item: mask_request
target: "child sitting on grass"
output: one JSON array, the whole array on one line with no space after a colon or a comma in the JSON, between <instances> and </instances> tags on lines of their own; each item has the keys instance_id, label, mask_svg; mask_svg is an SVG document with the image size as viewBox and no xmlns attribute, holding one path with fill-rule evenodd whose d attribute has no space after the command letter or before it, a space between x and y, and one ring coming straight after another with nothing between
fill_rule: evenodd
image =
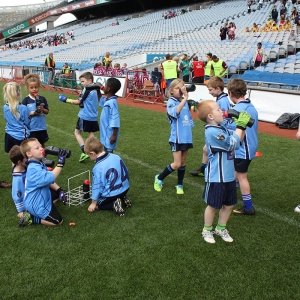
<instances>
[{"instance_id":1,"label":"child sitting on grass","mask_svg":"<svg viewBox=\"0 0 300 300\"><path fill-rule=\"evenodd\" d=\"M124 210L122 206L122 201L126 207L131 207L131 202L126 195L129 189L129 185L128 170L123 160L118 155L107 152L104 151L104 148L100 141L95 137L91 137L86 140L84 150L89 155L90 159L96 161L95 165L92 172L93 181L92 182L92 202L88 208L89 213L100 210L114 210L114 212L120 216L124 216Z\"/></svg>"},{"instance_id":2,"label":"child sitting on grass","mask_svg":"<svg viewBox=\"0 0 300 300\"><path fill-rule=\"evenodd\" d=\"M240 113L239 118L235 120L237 128L234 132L220 125L223 121L223 113L217 102L210 100L200 102L197 108L197 112L199 119L205 122L205 141L209 159L207 168L205 170L205 186L203 194L203 198L207 205L204 215L204 227L202 233L204 240L209 243L216 243L213 234L219 235L224 241L229 242L233 241L226 228L226 225L232 211L233 206L237 203L237 197L235 177L234 158L234 151L240 147L240 142L243 140L247 124L250 119L250 115L244 112ZM217 209L219 212L218 224L213 232L213 222Z\"/></svg>"}]
</instances>

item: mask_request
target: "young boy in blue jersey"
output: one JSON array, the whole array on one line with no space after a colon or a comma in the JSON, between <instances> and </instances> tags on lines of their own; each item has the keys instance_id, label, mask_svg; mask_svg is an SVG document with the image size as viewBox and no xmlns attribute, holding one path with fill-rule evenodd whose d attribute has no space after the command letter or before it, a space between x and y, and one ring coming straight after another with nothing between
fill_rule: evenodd
<instances>
[{"instance_id":1,"label":"young boy in blue jersey","mask_svg":"<svg viewBox=\"0 0 300 300\"><path fill-rule=\"evenodd\" d=\"M19 215L16 215L20 218L25 218L20 220L20 226L24 226L32 222L32 218L24 215L26 212L24 201L25 187L25 181L28 163L27 165L27 159L23 155L20 150L20 146L15 145L11 149L8 154L10 159L14 165L12 171L13 180L12 183L12 197ZM55 183L50 185L51 195L54 203L58 200L66 201L65 192Z\"/></svg>"},{"instance_id":2,"label":"young boy in blue jersey","mask_svg":"<svg viewBox=\"0 0 300 300\"><path fill-rule=\"evenodd\" d=\"M117 143L120 131L120 118L118 108L117 98L116 94L121 87L120 81L116 78L109 78L106 82L106 84L103 90L105 97L103 96L101 97L99 106L103 108L100 117L100 140L104 147L105 151L112 153L116 148Z\"/></svg>"},{"instance_id":3,"label":"young boy in blue jersey","mask_svg":"<svg viewBox=\"0 0 300 300\"><path fill-rule=\"evenodd\" d=\"M80 77L81 84L84 88L79 96L77 100L67 99L67 97L62 94L59 95L59 99L60 101L72 104L79 105L80 109L78 116L79 117L77 122L76 127L74 134L82 152L80 157L79 162L86 160L89 156L84 152L84 140L82 136L82 132L88 132L88 136L90 137L94 136L94 133L99 131L98 116L98 105L99 99L98 94L96 90L86 90L85 87L88 85L93 83L93 74L90 72L84 72Z\"/></svg>"},{"instance_id":4,"label":"young boy in blue jersey","mask_svg":"<svg viewBox=\"0 0 300 300\"><path fill-rule=\"evenodd\" d=\"M41 146L38 140L33 137L22 142L20 146L21 153L27 160L28 167L27 168L25 185L24 202L25 207L28 212L24 214L19 223L19 226L24 226L30 223L41 224L48 226L53 226L60 225L63 221L62 217L53 204L53 198L50 189L51 186L59 175L64 165L67 154L66 150L61 149L58 154L58 162L53 171L48 171L46 166L42 161L44 158L44 150ZM66 200L65 193L62 189L59 193L59 198L65 201Z\"/></svg>"},{"instance_id":5,"label":"young boy in blue jersey","mask_svg":"<svg viewBox=\"0 0 300 300\"><path fill-rule=\"evenodd\" d=\"M129 185L128 170L123 160L118 155L104 151L104 148L100 141L95 137L91 137L86 140L84 150L89 155L90 159L96 161L95 165L92 172L92 202L88 208L89 213L100 210L113 210L120 216L124 216L124 210L122 206L122 201L126 207L131 207L131 202L126 195L129 189Z\"/></svg>"},{"instance_id":6,"label":"young boy in blue jersey","mask_svg":"<svg viewBox=\"0 0 300 300\"><path fill-rule=\"evenodd\" d=\"M216 76L214 76L209 79L207 86L210 95L214 97L216 97L216 101L222 111L228 111L230 108L230 101L227 93L224 93L224 82L221 77ZM198 170L194 170L189 172L191 175L196 176L200 176L204 177L204 172L208 162L208 155L206 147L204 144L203 151L202 164ZM223 116L223 121L221 125L225 126L226 128L231 130L235 130L235 125L232 119L224 117Z\"/></svg>"},{"instance_id":7,"label":"young boy in blue jersey","mask_svg":"<svg viewBox=\"0 0 300 300\"><path fill-rule=\"evenodd\" d=\"M169 140L174 161L165 168L162 173L159 174L154 177L154 189L159 192L162 190L163 184L163 180L169 175L176 170L178 176L176 188L176 193L180 195L184 193L183 186L183 182L186 166L186 159L189 149L193 148L192 133L192 129L194 126L189 107L187 102L188 94L185 86L183 80L179 79L175 79L170 84L168 92L170 97L167 103L167 114L171 128L171 132Z\"/></svg>"},{"instance_id":8,"label":"young boy in blue jersey","mask_svg":"<svg viewBox=\"0 0 300 300\"><path fill-rule=\"evenodd\" d=\"M24 82L29 92L29 95L23 99L22 104L28 107L30 111L29 118L31 119L30 126L30 138L37 138L44 149L45 143L49 140L46 123L46 119L45 115L49 114L49 109L47 101L45 97L38 95L39 89L42 85L39 75L29 73L24 78Z\"/></svg>"},{"instance_id":9,"label":"young boy in blue jersey","mask_svg":"<svg viewBox=\"0 0 300 300\"><path fill-rule=\"evenodd\" d=\"M208 164L205 170L205 188L203 194L203 198L207 205L204 215L204 227L202 233L204 240L209 243L216 243L213 234L219 235L224 241L229 242L233 241L226 228L227 223L233 208L237 201L236 185L235 180L234 157L234 151L238 149L245 134L245 129L250 118L250 115L244 112L240 113L239 117L236 121L237 128L234 132L221 125L223 122L223 113L218 104L212 100L201 101L197 108L197 112L199 119L205 122L205 141L208 153ZM213 232L213 222L217 209L219 212L218 224Z\"/></svg>"},{"instance_id":10,"label":"young boy in blue jersey","mask_svg":"<svg viewBox=\"0 0 300 300\"><path fill-rule=\"evenodd\" d=\"M239 184L242 196L243 203L242 207L233 211L235 214L250 215L255 215L255 210L253 206L251 193L250 190L250 186L247 175L249 166L251 162L255 157L256 152L258 147L258 114L255 108L249 99L245 98L247 92L247 88L245 82L240 79L231 79L227 86L228 93L230 98L235 105L234 108L237 112L245 111L255 120L253 127L247 127L246 130L242 145L235 153L235 159L234 161L236 174L237 186Z\"/></svg>"}]
</instances>

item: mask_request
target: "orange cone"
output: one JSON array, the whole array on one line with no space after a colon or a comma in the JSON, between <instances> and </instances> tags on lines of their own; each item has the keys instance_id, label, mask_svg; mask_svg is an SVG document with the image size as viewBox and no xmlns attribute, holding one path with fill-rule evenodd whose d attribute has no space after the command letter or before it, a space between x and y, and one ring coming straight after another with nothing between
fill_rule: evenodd
<instances>
[{"instance_id":1,"label":"orange cone","mask_svg":"<svg viewBox=\"0 0 300 300\"><path fill-rule=\"evenodd\" d=\"M261 152L257 151L256 152L255 156L258 157L259 157L263 156Z\"/></svg>"}]
</instances>

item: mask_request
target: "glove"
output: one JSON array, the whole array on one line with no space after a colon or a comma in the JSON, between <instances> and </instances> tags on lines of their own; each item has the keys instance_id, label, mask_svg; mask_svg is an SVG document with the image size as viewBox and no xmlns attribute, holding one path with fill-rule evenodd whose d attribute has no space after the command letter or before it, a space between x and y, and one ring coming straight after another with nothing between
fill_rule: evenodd
<instances>
[{"instance_id":1,"label":"glove","mask_svg":"<svg viewBox=\"0 0 300 300\"><path fill-rule=\"evenodd\" d=\"M57 191L59 195L59 201L63 201L63 204L66 205L67 201L67 192L60 188L57 190Z\"/></svg>"},{"instance_id":2,"label":"glove","mask_svg":"<svg viewBox=\"0 0 300 300\"><path fill-rule=\"evenodd\" d=\"M187 101L189 109L191 109L195 112L197 111L197 107L199 103L200 102L196 102L195 100L188 99Z\"/></svg>"},{"instance_id":3,"label":"glove","mask_svg":"<svg viewBox=\"0 0 300 300\"><path fill-rule=\"evenodd\" d=\"M58 162L56 166L58 167L62 167L64 166L66 157L67 157L68 153L65 149L60 149L58 155Z\"/></svg>"},{"instance_id":4,"label":"glove","mask_svg":"<svg viewBox=\"0 0 300 300\"><path fill-rule=\"evenodd\" d=\"M67 98L64 94L59 94L59 99L58 97L59 101L63 102L66 102Z\"/></svg>"},{"instance_id":5,"label":"glove","mask_svg":"<svg viewBox=\"0 0 300 300\"><path fill-rule=\"evenodd\" d=\"M249 121L251 117L249 114L244 111L242 111L239 115L239 117L237 118L233 118L234 122L236 123L236 127L242 130L245 130Z\"/></svg>"}]
</instances>

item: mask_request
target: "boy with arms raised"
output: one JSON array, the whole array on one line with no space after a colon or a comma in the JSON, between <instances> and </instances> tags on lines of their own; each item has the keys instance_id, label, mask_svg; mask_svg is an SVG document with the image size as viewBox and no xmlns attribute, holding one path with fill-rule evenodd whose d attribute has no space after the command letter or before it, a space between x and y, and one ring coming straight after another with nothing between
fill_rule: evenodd
<instances>
[{"instance_id":1,"label":"boy with arms raised","mask_svg":"<svg viewBox=\"0 0 300 300\"><path fill-rule=\"evenodd\" d=\"M240 113L239 118L235 120L237 127L236 131L234 132L220 125L223 121L223 113L218 104L212 100L207 100L200 103L197 108L197 112L199 119L205 122L205 137L206 147L208 151L208 164L205 170L205 186L203 198L207 205L204 215L204 227L202 233L204 240L209 243L216 243L213 234L219 235L224 241L229 242L233 241L226 228L226 225L231 213L233 207L237 201L234 164L234 151L240 147L240 143L243 139L245 131L250 115L244 112ZM218 224L213 232L213 222L217 209L219 212Z\"/></svg>"},{"instance_id":2,"label":"boy with arms raised","mask_svg":"<svg viewBox=\"0 0 300 300\"><path fill-rule=\"evenodd\" d=\"M129 189L129 185L128 170L123 160L117 155L109 152L105 152L102 143L95 137L91 137L86 140L84 150L89 155L90 159L96 161L95 165L92 172L92 202L88 208L89 213L100 210L113 210L120 216L124 216L124 210L122 206L122 201L126 207L131 207L131 202L126 196Z\"/></svg>"},{"instance_id":3,"label":"boy with arms raised","mask_svg":"<svg viewBox=\"0 0 300 300\"><path fill-rule=\"evenodd\" d=\"M95 90L86 90L86 86L93 83L93 74L90 72L84 72L80 77L81 84L84 88L77 100L69 99L61 93L59 96L60 101L72 104L79 105L80 109L78 116L79 117L77 122L76 127L74 134L82 152L80 157L79 162L86 160L89 156L84 152L84 141L82 136L82 132L88 132L89 137L94 136L94 133L99 131L98 116L98 104L100 92Z\"/></svg>"},{"instance_id":4,"label":"boy with arms raised","mask_svg":"<svg viewBox=\"0 0 300 300\"><path fill-rule=\"evenodd\" d=\"M66 150L60 149L58 156L58 162L53 171L48 171L46 166L42 161L44 158L44 150L36 138L30 138L21 143L20 148L22 155L28 160L27 163L28 164L26 176L25 189L24 204L27 211L21 219L18 226L23 226L31 222L48 226L60 225L63 221L62 217L53 204L53 201L50 189L50 185L54 183L55 180L59 175L64 165L67 154Z\"/></svg>"}]
</instances>

